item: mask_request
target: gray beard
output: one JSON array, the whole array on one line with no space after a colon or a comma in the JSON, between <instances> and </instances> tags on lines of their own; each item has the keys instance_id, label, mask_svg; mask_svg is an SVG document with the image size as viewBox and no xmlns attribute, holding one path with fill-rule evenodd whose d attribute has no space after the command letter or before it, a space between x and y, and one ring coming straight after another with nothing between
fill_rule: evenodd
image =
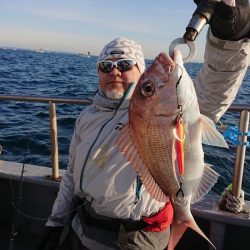
<instances>
[{"instance_id":1,"label":"gray beard","mask_svg":"<svg viewBox=\"0 0 250 250\"><path fill-rule=\"evenodd\" d=\"M117 100L121 99L123 97L124 93L123 91L121 92L120 90L120 92L116 90L111 90L113 91L107 90L109 91L106 91L105 95L110 99Z\"/></svg>"}]
</instances>

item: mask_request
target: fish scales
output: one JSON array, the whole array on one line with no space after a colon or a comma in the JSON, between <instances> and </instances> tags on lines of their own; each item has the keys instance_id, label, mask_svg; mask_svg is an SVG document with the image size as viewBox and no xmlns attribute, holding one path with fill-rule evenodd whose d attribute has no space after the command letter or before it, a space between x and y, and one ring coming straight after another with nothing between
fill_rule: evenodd
<instances>
[{"instance_id":1,"label":"fish scales","mask_svg":"<svg viewBox=\"0 0 250 250\"><path fill-rule=\"evenodd\" d=\"M166 166L173 166L172 155L172 146L174 142L174 137L172 131L171 133L167 130L168 126L162 126L156 121L151 121L147 123L143 122L142 120L137 118L133 120L134 123L139 125L135 125L132 131L133 137L136 142L136 146L139 152L142 157L144 163L148 168L149 171L163 192L169 196L178 190L179 188L178 182L176 180L176 175L173 168L166 168ZM166 186L166 180L175 180L170 183Z\"/></svg>"}]
</instances>

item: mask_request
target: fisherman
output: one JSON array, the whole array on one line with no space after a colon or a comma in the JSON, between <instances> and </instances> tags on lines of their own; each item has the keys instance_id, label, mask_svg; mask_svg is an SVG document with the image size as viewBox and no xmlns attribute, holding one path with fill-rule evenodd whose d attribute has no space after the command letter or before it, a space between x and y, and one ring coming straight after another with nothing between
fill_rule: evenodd
<instances>
[{"instance_id":1,"label":"fisherman","mask_svg":"<svg viewBox=\"0 0 250 250\"><path fill-rule=\"evenodd\" d=\"M89 249L93 250L106 249L165 249L168 243L173 212L170 202L165 203L154 200L147 192L130 164L113 146L119 131L128 120L128 107L134 86L145 69L144 56L140 45L134 41L119 37L107 44L102 50L98 59L97 67L99 78L98 93L94 96L93 104L83 110L76 122L74 131L69 150L69 164L63 179L50 216L46 224L44 233L38 248L40 250L72 250ZM217 6L208 31L204 65L198 76L194 81L201 111L205 115L217 122L234 100L249 64L250 36L250 9L248 0L236 0L236 7L230 6L234 1L223 0ZM201 1L195 0L196 5Z\"/></svg>"}]
</instances>

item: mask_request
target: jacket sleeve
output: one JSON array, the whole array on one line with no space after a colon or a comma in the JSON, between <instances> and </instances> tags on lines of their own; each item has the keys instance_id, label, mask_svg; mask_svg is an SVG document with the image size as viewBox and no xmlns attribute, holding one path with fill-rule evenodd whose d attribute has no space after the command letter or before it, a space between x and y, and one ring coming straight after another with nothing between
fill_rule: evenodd
<instances>
[{"instance_id":1,"label":"jacket sleeve","mask_svg":"<svg viewBox=\"0 0 250 250\"><path fill-rule=\"evenodd\" d=\"M221 40L213 36L212 32L208 29L207 42L205 50L205 61L197 77L194 81L201 113L211 118L215 122L217 122L230 106L234 100L245 75L249 62L250 39L246 38L236 41Z\"/></svg>"},{"instance_id":2,"label":"jacket sleeve","mask_svg":"<svg viewBox=\"0 0 250 250\"><path fill-rule=\"evenodd\" d=\"M65 225L70 214L69 214L71 206L72 199L74 195L74 191L75 187L73 177L73 172L75 157L76 147L79 142L78 136L77 133L77 121L76 124L74 132L70 143L69 154L69 163L62 180L60 184L60 187L55 201L52 210L52 212L46 224L46 226L63 226Z\"/></svg>"}]
</instances>

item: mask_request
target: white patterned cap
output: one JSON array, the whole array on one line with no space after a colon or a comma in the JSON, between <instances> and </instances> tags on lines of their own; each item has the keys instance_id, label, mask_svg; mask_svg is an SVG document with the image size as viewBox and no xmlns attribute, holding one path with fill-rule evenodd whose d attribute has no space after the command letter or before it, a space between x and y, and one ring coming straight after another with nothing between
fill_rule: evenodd
<instances>
[{"instance_id":1,"label":"white patterned cap","mask_svg":"<svg viewBox=\"0 0 250 250\"><path fill-rule=\"evenodd\" d=\"M123 37L118 37L110 42L104 47L99 56L98 61L106 60L115 58L119 58L132 59L136 62L141 73L143 73L145 69L145 62L143 52L140 44L139 44L132 40L127 39Z\"/></svg>"}]
</instances>

